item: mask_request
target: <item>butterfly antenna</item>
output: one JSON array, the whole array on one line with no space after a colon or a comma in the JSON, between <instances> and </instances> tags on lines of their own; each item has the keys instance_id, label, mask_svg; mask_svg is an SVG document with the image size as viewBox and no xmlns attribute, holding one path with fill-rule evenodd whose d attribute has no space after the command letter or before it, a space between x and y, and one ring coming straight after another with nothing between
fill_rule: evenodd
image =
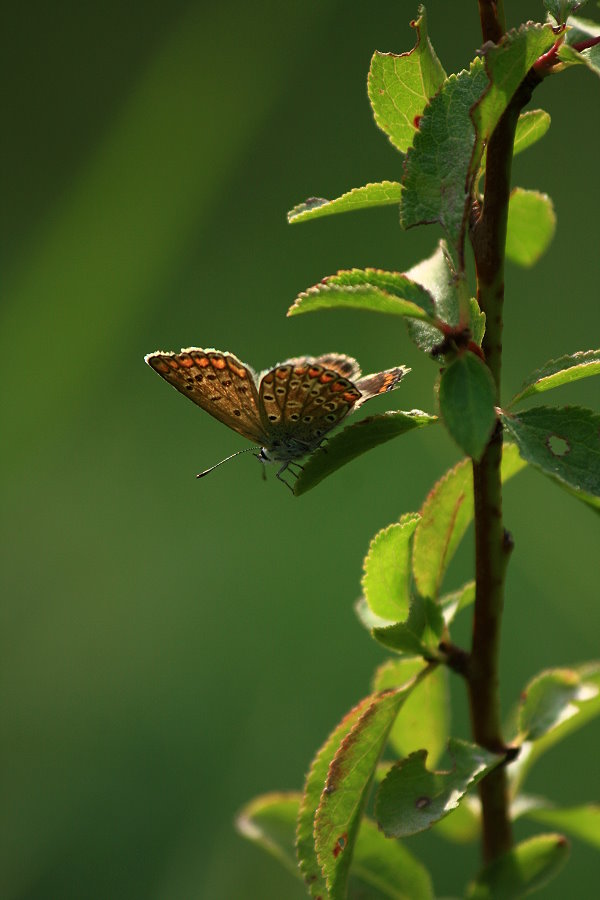
<instances>
[{"instance_id":1,"label":"butterfly antenna","mask_svg":"<svg viewBox=\"0 0 600 900\"><path fill-rule=\"evenodd\" d=\"M254 447L249 447L236 452L200 473L196 475L197 478L201 478L208 474L221 465L226 462L243 453L248 452L254 451Z\"/></svg>"}]
</instances>

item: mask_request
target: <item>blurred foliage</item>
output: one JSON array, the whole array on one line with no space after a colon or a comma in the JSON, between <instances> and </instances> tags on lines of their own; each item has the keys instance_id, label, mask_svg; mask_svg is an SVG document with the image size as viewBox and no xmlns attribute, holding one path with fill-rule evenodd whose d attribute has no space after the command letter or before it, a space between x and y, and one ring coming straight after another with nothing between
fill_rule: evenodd
<instances>
[{"instance_id":1,"label":"blurred foliage","mask_svg":"<svg viewBox=\"0 0 600 900\"><path fill-rule=\"evenodd\" d=\"M284 313L297 293L339 267L372 266L402 271L432 252L440 235L436 227L402 233L392 207L290 228L284 212L308 195L338 196L355 184L398 177L396 152L371 121L365 79L373 49L402 51L413 41L403 4L324 1L295 5L190 2L48 6L37 1L5 10L3 60L5 73L2 259L4 288L0 325L1 357L12 366L4 380L2 626L2 855L0 893L5 900L104 899L292 900L304 891L233 831L233 817L247 799L271 787L300 788L308 760L341 713L367 692L370 672L385 656L365 638L352 613L368 539L382 526L420 505L430 485L458 456L440 429L422 429L399 443L381 446L299 500L271 478L265 486L249 454L198 484L193 475L243 443L160 383L143 363L143 353L197 344L231 350L258 368L299 353L348 352L369 372L402 363L412 366L401 405L433 411L433 366L425 365L403 330L353 311L287 320ZM558 219L555 241L536 269L508 271L505 346L505 396L515 393L528 371L550 358L585 348L599 331L597 234L580 212L592 202L584 176L595 172L600 120L592 114L594 77L581 66L543 85L535 99L553 116L545 141L515 161L514 183L552 194ZM507 712L525 681L548 664L568 665L597 653L597 518L531 471L506 488L506 518L517 543L509 573L502 690ZM546 757L530 780L533 793L552 778L554 800L566 806L588 801L599 733L596 725L581 733L574 766L569 741ZM450 19L447 3L428 2L429 29L445 69L459 70L480 42L475 4ZM446 893L459 893L477 852L417 837L408 847L447 871ZM570 864L544 896L596 896L592 851L576 844ZM555 402L593 404L599 390L592 379L560 388ZM509 20L542 17L541 3L506 4ZM467 549L454 559L451 574L458 586L470 575ZM467 732L459 685L456 734ZM576 140L577 177L570 177Z\"/></svg>"}]
</instances>

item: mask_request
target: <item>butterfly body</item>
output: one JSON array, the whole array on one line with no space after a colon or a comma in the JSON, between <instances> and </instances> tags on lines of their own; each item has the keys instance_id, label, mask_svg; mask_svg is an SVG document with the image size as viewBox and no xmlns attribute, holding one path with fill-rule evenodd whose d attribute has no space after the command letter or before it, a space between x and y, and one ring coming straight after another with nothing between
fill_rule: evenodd
<instances>
[{"instance_id":1,"label":"butterfly body","mask_svg":"<svg viewBox=\"0 0 600 900\"><path fill-rule=\"evenodd\" d=\"M395 388L408 369L402 366L362 378L356 360L341 354L328 354L318 357L300 357L287 360L257 375L252 368L230 353L191 347L177 353L159 352L148 354L144 359L164 379L206 411L244 437L262 447L257 457L264 463L276 461L282 463L278 476L290 465L319 447L327 433L337 425L353 410L372 397Z\"/></svg>"}]
</instances>

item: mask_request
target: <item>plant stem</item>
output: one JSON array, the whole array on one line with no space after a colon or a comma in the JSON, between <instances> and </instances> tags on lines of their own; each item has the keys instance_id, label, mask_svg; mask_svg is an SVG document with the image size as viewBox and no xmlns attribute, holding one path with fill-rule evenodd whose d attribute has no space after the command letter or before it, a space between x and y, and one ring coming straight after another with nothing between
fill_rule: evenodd
<instances>
[{"instance_id":1,"label":"plant stem","mask_svg":"<svg viewBox=\"0 0 600 900\"><path fill-rule=\"evenodd\" d=\"M513 542L503 526L501 473L502 443L502 428L499 422L479 463L473 463L476 561L476 593L471 652L468 673L469 700L473 735L476 742L489 750L501 753L507 750L502 735L499 690L499 652L506 569ZM493 133L487 149L486 178L482 212L470 232L476 263L479 305L486 315L486 331L482 346L488 366L496 384L496 404L500 405L500 383L501 379L505 244L514 135L520 111L530 98L538 78L529 74L515 94ZM488 862L512 847L512 831L509 814L506 768L500 765L480 782L479 791L482 805L483 855Z\"/></svg>"}]
</instances>

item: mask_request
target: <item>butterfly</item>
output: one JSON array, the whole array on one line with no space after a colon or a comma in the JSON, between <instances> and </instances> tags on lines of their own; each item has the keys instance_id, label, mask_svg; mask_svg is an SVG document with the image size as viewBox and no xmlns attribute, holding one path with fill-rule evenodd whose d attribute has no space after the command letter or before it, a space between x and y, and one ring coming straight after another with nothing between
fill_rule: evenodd
<instances>
[{"instance_id":1,"label":"butterfly","mask_svg":"<svg viewBox=\"0 0 600 900\"><path fill-rule=\"evenodd\" d=\"M301 467L298 460L317 449L329 431L339 424L350 413L371 398L395 388L409 370L405 365L362 377L357 361L343 354L331 353L316 357L306 356L288 359L257 375L253 369L229 352L191 347L177 353L158 351L146 355L145 360L161 377L203 409L239 434L261 447L256 456L263 463L280 462L276 477L290 487L281 474L289 467L292 474L297 475L291 465ZM196 476L202 477L234 456L252 449L247 448L223 460Z\"/></svg>"}]
</instances>

